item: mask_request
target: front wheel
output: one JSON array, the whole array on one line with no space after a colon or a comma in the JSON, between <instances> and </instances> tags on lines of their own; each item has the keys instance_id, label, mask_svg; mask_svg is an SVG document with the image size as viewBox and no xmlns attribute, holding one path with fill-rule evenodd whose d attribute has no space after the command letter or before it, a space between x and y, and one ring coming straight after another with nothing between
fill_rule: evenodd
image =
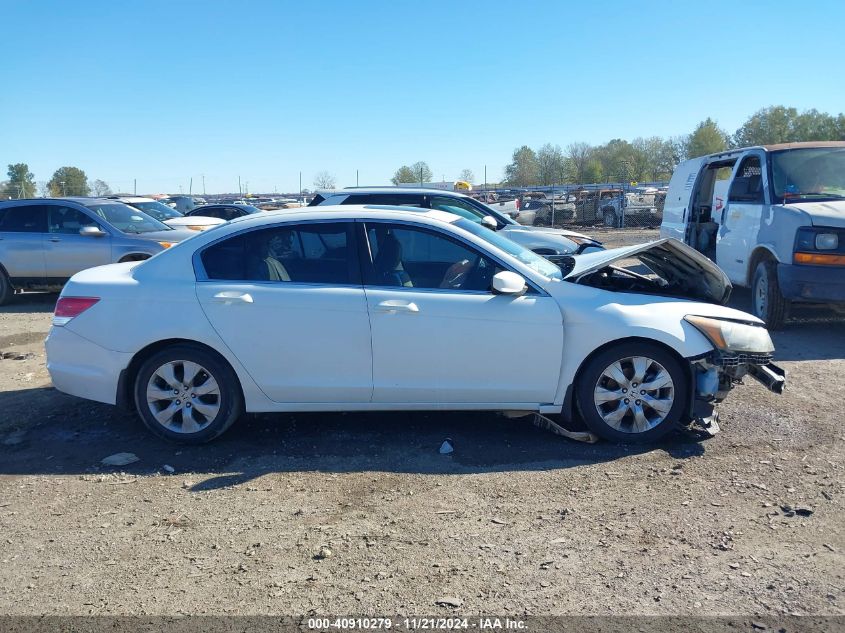
<instances>
[{"instance_id":1,"label":"front wheel","mask_svg":"<svg viewBox=\"0 0 845 633\"><path fill-rule=\"evenodd\" d=\"M789 301L782 295L778 281L776 263L769 259L757 263L752 283L752 310L753 314L764 321L769 329L779 329L784 326L789 308Z\"/></svg>"},{"instance_id":2,"label":"front wheel","mask_svg":"<svg viewBox=\"0 0 845 633\"><path fill-rule=\"evenodd\" d=\"M657 345L644 342L634 342L616 345L594 356L580 373L576 382L577 403L583 420L590 430L607 440L628 443L644 443L658 440L675 429L683 414L688 400L688 381L679 361L668 351Z\"/></svg>"},{"instance_id":3,"label":"front wheel","mask_svg":"<svg viewBox=\"0 0 845 633\"><path fill-rule=\"evenodd\" d=\"M155 354L145 361L138 372L135 382L135 402L139 415L150 431L162 438L181 443L198 444L210 441L225 432L242 414L244 407L237 376L227 363L208 351L189 345L174 345Z\"/></svg>"},{"instance_id":4,"label":"front wheel","mask_svg":"<svg viewBox=\"0 0 845 633\"><path fill-rule=\"evenodd\" d=\"M609 210L604 212L603 217L604 225L608 227L617 227L617 221L615 212Z\"/></svg>"}]
</instances>

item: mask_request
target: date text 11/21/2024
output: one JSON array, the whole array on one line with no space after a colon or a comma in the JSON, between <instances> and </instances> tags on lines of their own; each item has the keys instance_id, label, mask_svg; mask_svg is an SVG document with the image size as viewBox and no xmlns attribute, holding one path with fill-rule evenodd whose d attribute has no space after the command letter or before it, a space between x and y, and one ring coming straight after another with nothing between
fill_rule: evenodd
<instances>
[{"instance_id":1,"label":"date text 11/21/2024","mask_svg":"<svg viewBox=\"0 0 845 633\"><path fill-rule=\"evenodd\" d=\"M347 630L461 630L526 630L526 624L523 620L494 617L479 617L474 619L455 617L444 618L440 617L414 617L395 620L388 618L366 618L356 617L321 618L309 618L307 623L309 630L320 631Z\"/></svg>"}]
</instances>

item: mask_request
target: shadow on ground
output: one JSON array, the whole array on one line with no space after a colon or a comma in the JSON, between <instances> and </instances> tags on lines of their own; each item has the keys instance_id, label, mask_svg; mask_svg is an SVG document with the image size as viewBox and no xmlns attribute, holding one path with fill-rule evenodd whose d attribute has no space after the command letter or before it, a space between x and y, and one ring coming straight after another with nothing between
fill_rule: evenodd
<instances>
[{"instance_id":1,"label":"shadow on ground","mask_svg":"<svg viewBox=\"0 0 845 633\"><path fill-rule=\"evenodd\" d=\"M605 443L590 445L559 438L522 420L511 420L492 413L441 412L328 414L265 414L245 416L224 435L208 445L182 447L153 437L134 415L119 413L112 407L84 402L48 389L0 393L0 411L14 398L19 402L26 396L54 402L53 412L9 427L0 438L0 475L78 474L122 471L142 475L160 472L166 463L180 473L195 472L215 475L193 489L206 490L241 484L269 472L319 471L336 473L365 471L430 474L563 469L586 464L609 462L644 451L663 450L680 459L704 453L703 444L685 436L677 435L656 446L628 447ZM119 469L100 465L102 458L118 452L134 452L141 460ZM440 455L439 448L448 437L455 449L451 455Z\"/></svg>"}]
</instances>

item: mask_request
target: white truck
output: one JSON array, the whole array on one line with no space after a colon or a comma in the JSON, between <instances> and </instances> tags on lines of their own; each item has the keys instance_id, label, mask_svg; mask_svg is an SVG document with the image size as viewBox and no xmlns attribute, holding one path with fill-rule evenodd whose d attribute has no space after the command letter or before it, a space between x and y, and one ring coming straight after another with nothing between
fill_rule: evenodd
<instances>
[{"instance_id":1,"label":"white truck","mask_svg":"<svg viewBox=\"0 0 845 633\"><path fill-rule=\"evenodd\" d=\"M661 237L672 237L684 242L706 255L720 266L734 285L751 288L751 311L773 329L782 327L793 303L820 304L845 311L845 142L806 142L744 148L687 160L677 167L669 185L661 227Z\"/></svg>"}]
</instances>

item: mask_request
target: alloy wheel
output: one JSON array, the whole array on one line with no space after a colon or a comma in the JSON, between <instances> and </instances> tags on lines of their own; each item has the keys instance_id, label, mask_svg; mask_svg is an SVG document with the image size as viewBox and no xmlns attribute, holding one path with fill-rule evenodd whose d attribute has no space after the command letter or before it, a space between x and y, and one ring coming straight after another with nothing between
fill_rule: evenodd
<instances>
[{"instance_id":1,"label":"alloy wheel","mask_svg":"<svg viewBox=\"0 0 845 633\"><path fill-rule=\"evenodd\" d=\"M213 422L221 409L221 392L217 381L208 370L194 362L183 360L175 360L163 364L154 371L147 384L146 397L149 409L155 419L165 428L176 433L196 433L201 431Z\"/></svg>"},{"instance_id":2,"label":"alloy wheel","mask_svg":"<svg viewBox=\"0 0 845 633\"><path fill-rule=\"evenodd\" d=\"M597 411L607 425L618 431L626 433L641 433L651 430L660 424L670 412L674 403L675 391L673 380L665 367L653 359L643 356L634 356L617 360L606 368L600 376L594 389L593 399Z\"/></svg>"}]
</instances>

